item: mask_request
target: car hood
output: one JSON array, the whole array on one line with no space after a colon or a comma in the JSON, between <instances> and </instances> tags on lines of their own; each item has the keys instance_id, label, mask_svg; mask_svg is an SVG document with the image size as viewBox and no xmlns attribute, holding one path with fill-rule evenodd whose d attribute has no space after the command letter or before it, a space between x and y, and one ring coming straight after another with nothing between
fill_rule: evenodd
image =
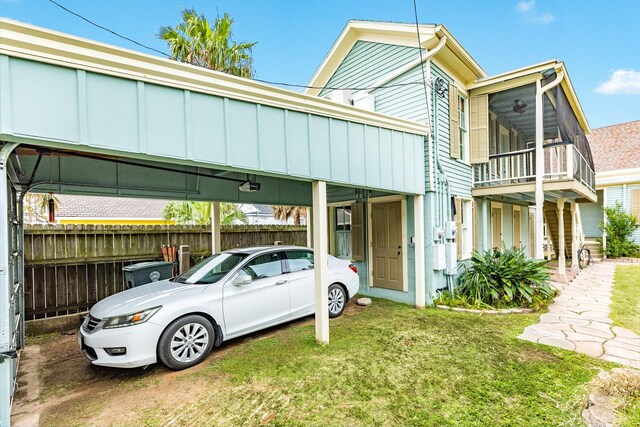
<instances>
[{"instance_id":1,"label":"car hood","mask_svg":"<svg viewBox=\"0 0 640 427\"><path fill-rule=\"evenodd\" d=\"M198 285L173 282L168 279L143 285L120 292L97 302L90 310L90 314L94 317L101 319L108 317L133 313L153 307L162 306L173 303L178 299L182 300L193 295L198 295L206 289L208 285Z\"/></svg>"}]
</instances>

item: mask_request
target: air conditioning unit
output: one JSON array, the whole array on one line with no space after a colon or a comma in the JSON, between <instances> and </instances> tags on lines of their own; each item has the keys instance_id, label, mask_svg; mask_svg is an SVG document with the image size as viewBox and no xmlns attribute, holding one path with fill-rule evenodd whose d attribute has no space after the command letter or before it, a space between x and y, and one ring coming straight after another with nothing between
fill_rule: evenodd
<instances>
[{"instance_id":1,"label":"air conditioning unit","mask_svg":"<svg viewBox=\"0 0 640 427\"><path fill-rule=\"evenodd\" d=\"M351 90L347 89L335 89L328 94L327 97L329 100L347 105L353 105L353 96Z\"/></svg>"},{"instance_id":2,"label":"air conditioning unit","mask_svg":"<svg viewBox=\"0 0 640 427\"><path fill-rule=\"evenodd\" d=\"M375 96L365 91L358 91L353 96L353 106L370 111L375 111Z\"/></svg>"}]
</instances>

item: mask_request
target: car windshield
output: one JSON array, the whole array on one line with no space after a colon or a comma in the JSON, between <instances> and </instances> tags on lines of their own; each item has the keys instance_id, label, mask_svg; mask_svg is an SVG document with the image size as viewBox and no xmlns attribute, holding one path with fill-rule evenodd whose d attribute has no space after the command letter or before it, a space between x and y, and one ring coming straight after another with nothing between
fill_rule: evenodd
<instances>
[{"instance_id":1,"label":"car windshield","mask_svg":"<svg viewBox=\"0 0 640 427\"><path fill-rule=\"evenodd\" d=\"M180 283L199 284L210 284L218 282L221 279L231 270L239 264L247 255L238 253L218 253L204 260L173 280Z\"/></svg>"}]
</instances>

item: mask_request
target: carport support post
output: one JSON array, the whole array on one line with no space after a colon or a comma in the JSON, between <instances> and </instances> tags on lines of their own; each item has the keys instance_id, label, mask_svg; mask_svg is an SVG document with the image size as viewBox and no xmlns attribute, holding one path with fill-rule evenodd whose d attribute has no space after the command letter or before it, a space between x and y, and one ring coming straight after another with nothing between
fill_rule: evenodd
<instances>
[{"instance_id":1,"label":"carport support post","mask_svg":"<svg viewBox=\"0 0 640 427\"><path fill-rule=\"evenodd\" d=\"M543 227L544 221L544 213L543 209L544 203L544 197L543 184L545 164L544 163L544 133L543 98L542 83L539 78L536 82L535 115L535 167L536 171L535 184L535 246L534 257L539 260L544 259L543 240L544 231Z\"/></svg>"},{"instance_id":2,"label":"carport support post","mask_svg":"<svg viewBox=\"0 0 640 427\"><path fill-rule=\"evenodd\" d=\"M425 308L425 247L424 224L424 195L416 195L414 198L414 218L415 270L415 285L416 287L415 304L417 308Z\"/></svg>"},{"instance_id":3,"label":"carport support post","mask_svg":"<svg viewBox=\"0 0 640 427\"><path fill-rule=\"evenodd\" d=\"M578 212L576 208L576 204L574 200L571 204L571 220L572 231L571 254L572 261L571 264L571 271L576 274L579 272L578 255L578 250L580 246L577 223L578 219L577 216Z\"/></svg>"},{"instance_id":4,"label":"carport support post","mask_svg":"<svg viewBox=\"0 0 640 427\"><path fill-rule=\"evenodd\" d=\"M320 344L329 344L329 338L328 295L328 236L327 229L328 225L327 216L326 185L326 181L312 181L312 198L313 202L312 211L314 262L315 302L315 323L316 341Z\"/></svg>"},{"instance_id":5,"label":"carport support post","mask_svg":"<svg viewBox=\"0 0 640 427\"><path fill-rule=\"evenodd\" d=\"M220 221L220 202L211 202L211 220L212 242L212 255L221 251Z\"/></svg>"}]
</instances>

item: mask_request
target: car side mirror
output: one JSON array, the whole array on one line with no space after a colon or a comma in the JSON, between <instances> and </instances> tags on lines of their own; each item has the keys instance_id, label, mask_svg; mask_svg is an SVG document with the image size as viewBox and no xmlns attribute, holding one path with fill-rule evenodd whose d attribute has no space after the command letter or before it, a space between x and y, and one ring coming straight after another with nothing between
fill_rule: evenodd
<instances>
[{"instance_id":1,"label":"car side mirror","mask_svg":"<svg viewBox=\"0 0 640 427\"><path fill-rule=\"evenodd\" d=\"M241 270L235 276L232 280L232 284L239 286L249 284L253 281L250 275L245 272Z\"/></svg>"}]
</instances>

